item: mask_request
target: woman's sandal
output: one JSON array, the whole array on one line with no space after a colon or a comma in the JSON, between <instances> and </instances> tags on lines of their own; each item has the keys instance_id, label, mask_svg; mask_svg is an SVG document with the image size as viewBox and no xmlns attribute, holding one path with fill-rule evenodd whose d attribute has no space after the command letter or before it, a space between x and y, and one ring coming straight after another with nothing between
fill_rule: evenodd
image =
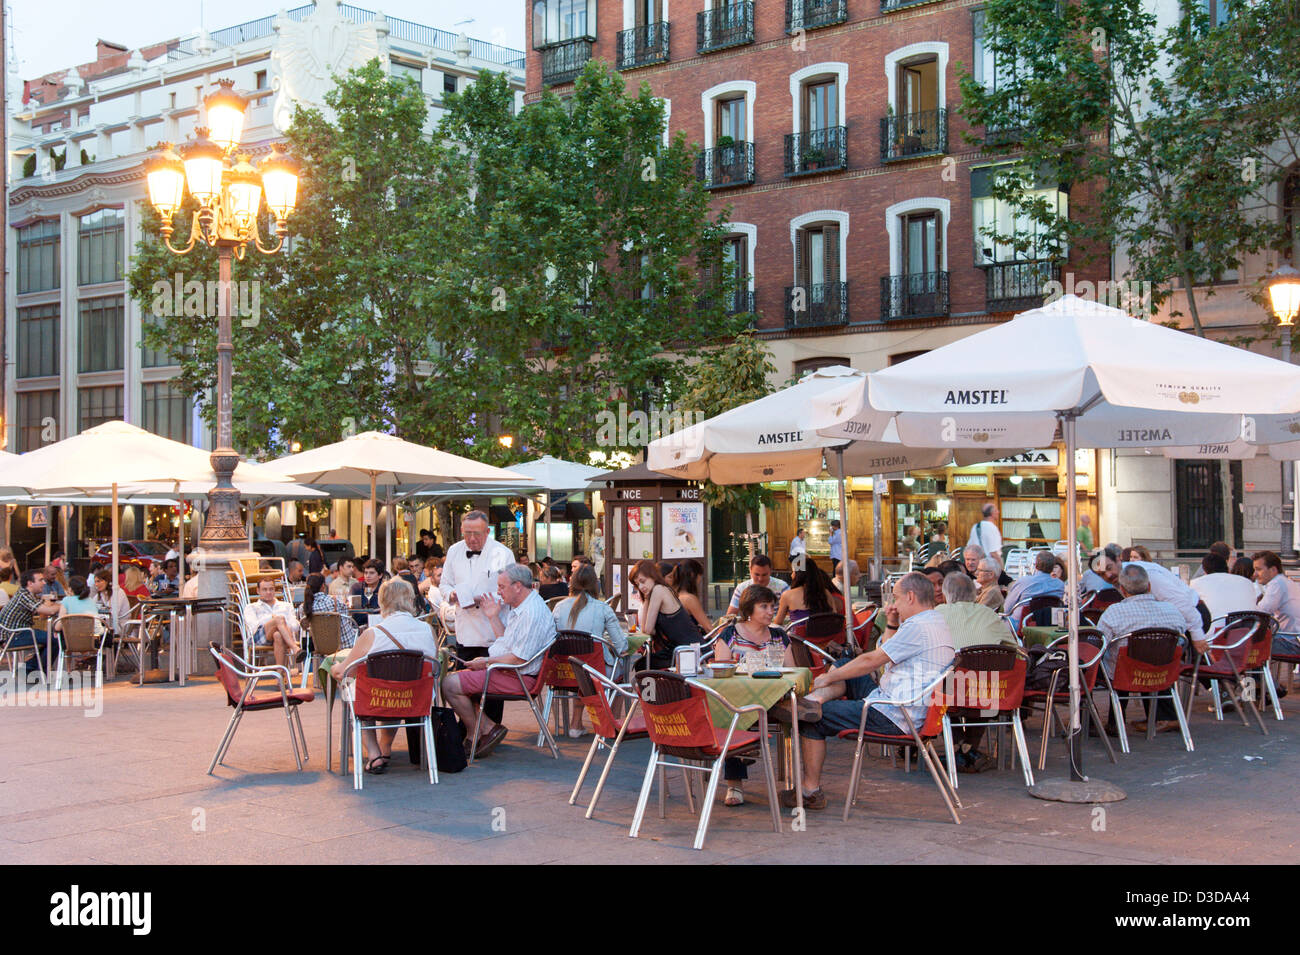
<instances>
[{"instance_id":1,"label":"woman's sandal","mask_svg":"<svg viewBox=\"0 0 1300 955\"><path fill-rule=\"evenodd\" d=\"M370 759L365 767L365 772L370 774L379 775L385 773L388 766L389 757L380 755Z\"/></svg>"},{"instance_id":2,"label":"woman's sandal","mask_svg":"<svg viewBox=\"0 0 1300 955\"><path fill-rule=\"evenodd\" d=\"M741 789L733 787L728 787L726 793L724 800L724 805L731 807L737 807L744 804L744 795Z\"/></svg>"}]
</instances>

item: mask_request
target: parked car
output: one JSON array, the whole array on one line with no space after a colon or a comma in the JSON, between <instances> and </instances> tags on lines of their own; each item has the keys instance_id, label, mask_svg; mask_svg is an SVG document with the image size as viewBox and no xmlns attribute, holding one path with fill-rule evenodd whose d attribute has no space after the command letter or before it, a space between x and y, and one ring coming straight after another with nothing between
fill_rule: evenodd
<instances>
[{"instance_id":1,"label":"parked car","mask_svg":"<svg viewBox=\"0 0 1300 955\"><path fill-rule=\"evenodd\" d=\"M169 545L158 541L142 540L119 540L119 567L134 565L147 573L151 562L162 563L169 550ZM101 568L112 566L112 546L110 541L99 546L91 560L92 573Z\"/></svg>"}]
</instances>

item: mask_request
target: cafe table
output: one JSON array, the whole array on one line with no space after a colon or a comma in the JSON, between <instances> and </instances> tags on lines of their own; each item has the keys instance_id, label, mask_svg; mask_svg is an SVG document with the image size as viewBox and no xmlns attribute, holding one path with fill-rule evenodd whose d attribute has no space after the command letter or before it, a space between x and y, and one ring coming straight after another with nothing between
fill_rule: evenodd
<instances>
[{"instance_id":1,"label":"cafe table","mask_svg":"<svg viewBox=\"0 0 1300 955\"><path fill-rule=\"evenodd\" d=\"M1068 634L1068 629L1061 627L1024 625L1020 632L1022 642L1025 647L1036 645L1046 645L1055 640Z\"/></svg>"},{"instance_id":2,"label":"cafe table","mask_svg":"<svg viewBox=\"0 0 1300 955\"><path fill-rule=\"evenodd\" d=\"M184 687L194 658L195 614L218 611L224 602L223 598L156 597L142 600L143 609L140 628L141 650L139 682L164 682L161 674L151 679L145 678L144 653L147 642L155 671L161 640L161 631L155 641L146 639L148 623L154 619L167 619L171 637L166 682L177 681Z\"/></svg>"},{"instance_id":3,"label":"cafe table","mask_svg":"<svg viewBox=\"0 0 1300 955\"><path fill-rule=\"evenodd\" d=\"M795 722L790 729L790 743L789 760L783 760L786 780L796 792L797 809L803 810L801 745L797 720L797 697L811 691L812 673L809 668L781 668L781 676L774 678L756 678L747 674L721 678L698 678L698 682L712 689L734 706L739 707L756 704L767 710L788 696ZM709 702L710 712L715 724L724 728L730 725L733 714L710 697ZM758 720L757 715L741 715L737 722L737 730L747 730ZM781 731L784 738L785 729L782 724Z\"/></svg>"}]
</instances>

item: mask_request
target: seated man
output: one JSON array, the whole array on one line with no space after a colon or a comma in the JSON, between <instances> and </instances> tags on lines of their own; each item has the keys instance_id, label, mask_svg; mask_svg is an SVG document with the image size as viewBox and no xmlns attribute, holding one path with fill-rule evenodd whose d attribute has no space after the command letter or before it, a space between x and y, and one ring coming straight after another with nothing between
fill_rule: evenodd
<instances>
[{"instance_id":1,"label":"seated man","mask_svg":"<svg viewBox=\"0 0 1300 955\"><path fill-rule=\"evenodd\" d=\"M1145 561L1119 561L1105 553L1094 562L1099 575L1113 586L1118 586L1121 570L1130 566L1136 566L1145 571L1151 595L1157 600L1170 604L1183 616L1184 625L1178 630L1188 632L1194 644L1202 645L1205 640L1204 630L1209 618L1209 611L1205 610L1196 592L1182 582L1178 576L1161 565Z\"/></svg>"},{"instance_id":2,"label":"seated man","mask_svg":"<svg viewBox=\"0 0 1300 955\"><path fill-rule=\"evenodd\" d=\"M1300 640L1296 637L1300 628L1300 586L1285 576L1279 556L1271 551L1261 551L1252 555L1255 572L1255 580L1264 587L1264 592L1254 609L1271 614L1278 620L1278 632L1273 641L1273 652L1291 654L1300 653Z\"/></svg>"},{"instance_id":3,"label":"seated man","mask_svg":"<svg viewBox=\"0 0 1300 955\"><path fill-rule=\"evenodd\" d=\"M245 637L258 646L273 645L276 665L287 666L290 661L297 662L301 654L297 638L300 624L291 603L276 599L275 581L268 577L260 580L257 586L258 600L251 602L245 609L243 618Z\"/></svg>"},{"instance_id":4,"label":"seated man","mask_svg":"<svg viewBox=\"0 0 1300 955\"><path fill-rule=\"evenodd\" d=\"M982 548L976 545L968 545L963 552L963 558L964 568L966 572L970 577L974 578L978 570L979 562L987 556Z\"/></svg>"},{"instance_id":5,"label":"seated man","mask_svg":"<svg viewBox=\"0 0 1300 955\"><path fill-rule=\"evenodd\" d=\"M1035 556L1035 572L1013 582L1007 592L1004 605L1009 613L1022 600L1042 596L1052 596L1063 599L1065 591L1065 583L1051 573L1056 564L1056 557L1050 551L1039 551ZM1023 618L1024 607L1017 612L1017 623Z\"/></svg>"},{"instance_id":6,"label":"seated man","mask_svg":"<svg viewBox=\"0 0 1300 955\"><path fill-rule=\"evenodd\" d=\"M954 651L960 651L966 647L999 644L1016 645L1016 640L999 614L985 605L976 602L976 587L974 581L961 572L946 576L942 586L945 602L936 608L946 622ZM953 736L958 772L977 773L991 768L995 763L993 759L977 749L985 731L982 727L954 728ZM978 714L978 710L962 710L955 713L960 719L973 720Z\"/></svg>"},{"instance_id":7,"label":"seated man","mask_svg":"<svg viewBox=\"0 0 1300 955\"><path fill-rule=\"evenodd\" d=\"M1192 579L1189 585L1207 607L1212 620L1218 620L1233 612L1256 610L1256 594L1253 582L1247 578L1229 573L1228 562L1216 552L1205 555L1201 563L1202 574Z\"/></svg>"},{"instance_id":8,"label":"seated man","mask_svg":"<svg viewBox=\"0 0 1300 955\"><path fill-rule=\"evenodd\" d=\"M33 616L50 618L58 615L61 605L49 597L41 594L47 583L41 574L33 570L22 572L19 588L0 611L0 645L12 636L11 648L32 647L35 653L26 663L26 674L30 676L32 670L42 668L41 655L44 651L48 631L33 628Z\"/></svg>"},{"instance_id":9,"label":"seated man","mask_svg":"<svg viewBox=\"0 0 1300 955\"><path fill-rule=\"evenodd\" d=\"M828 802L819 785L826 752L825 739L847 729L858 730L866 700L914 697L950 664L953 656L952 639L942 615L935 609L934 588L927 576L914 572L904 575L894 587L895 602L889 608L890 621L878 647L849 660L845 658L815 680L813 689L800 703L800 729L803 740L803 786L804 806L809 809L824 809ZM892 734L907 731L907 724L899 705L883 704L868 708L866 730ZM929 703L923 701L908 707L908 713L919 730L925 718ZM787 789L781 796L783 806L796 806L796 792ZM878 683L871 674L883 665L884 670Z\"/></svg>"},{"instance_id":10,"label":"seated man","mask_svg":"<svg viewBox=\"0 0 1300 955\"><path fill-rule=\"evenodd\" d=\"M534 658L557 634L555 620L542 598L532 587L532 573L528 567L513 563L501 570L496 580L500 601L481 593L475 603L491 626L495 638L486 655L470 659L464 669L448 675L443 682L443 691L447 702L472 734L478 710L472 698L485 692L520 693L520 681L514 673L533 678L525 683L531 693L543 661L539 658L523 670L511 672L494 672L489 685L485 669L492 663L521 664ZM476 756L488 755L505 737L508 731L505 726L489 717L485 709ZM466 751L471 748L472 740L466 740Z\"/></svg>"},{"instance_id":11,"label":"seated man","mask_svg":"<svg viewBox=\"0 0 1300 955\"><path fill-rule=\"evenodd\" d=\"M849 585L851 589L857 585L861 578L861 572L858 563L854 560L850 559L848 562ZM837 591L843 592L843 567L836 566L836 571L832 578L832 582Z\"/></svg>"},{"instance_id":12,"label":"seated man","mask_svg":"<svg viewBox=\"0 0 1300 955\"><path fill-rule=\"evenodd\" d=\"M60 601L66 595L66 590L59 578L60 572L59 568L56 564L52 563L43 569L43 581L42 594Z\"/></svg>"},{"instance_id":13,"label":"seated man","mask_svg":"<svg viewBox=\"0 0 1300 955\"><path fill-rule=\"evenodd\" d=\"M372 559L364 563L363 579L351 585L350 597L361 596L361 601L352 601L354 608L353 618L360 629L369 626L369 614L379 613L378 596L379 588L384 578L384 564L380 561Z\"/></svg>"},{"instance_id":14,"label":"seated man","mask_svg":"<svg viewBox=\"0 0 1300 955\"><path fill-rule=\"evenodd\" d=\"M1136 630L1149 627L1161 627L1183 634L1186 624L1184 616L1174 605L1158 599L1152 592L1149 575L1143 567L1135 563L1124 565L1116 580L1123 599L1107 608L1098 620L1097 628L1111 641L1101 664L1108 676L1113 675L1119 648L1127 643L1127 635ZM1158 730L1162 732L1178 729L1176 715L1170 700L1160 699L1157 711ZM1117 735L1117 715L1112 713L1108 717L1106 731L1109 735ZM1193 638L1197 652L1203 652L1209 646L1202 634ZM1127 703L1127 694L1120 694L1121 713ZM1143 733L1146 729L1146 722L1142 722L1135 725Z\"/></svg>"},{"instance_id":15,"label":"seated man","mask_svg":"<svg viewBox=\"0 0 1300 955\"><path fill-rule=\"evenodd\" d=\"M741 599L745 590L752 585L767 587L779 598L788 587L785 582L772 576L772 570L773 566L770 558L764 554L756 554L750 562L750 579L741 582L737 585L731 598L727 613L733 615L738 613Z\"/></svg>"}]
</instances>

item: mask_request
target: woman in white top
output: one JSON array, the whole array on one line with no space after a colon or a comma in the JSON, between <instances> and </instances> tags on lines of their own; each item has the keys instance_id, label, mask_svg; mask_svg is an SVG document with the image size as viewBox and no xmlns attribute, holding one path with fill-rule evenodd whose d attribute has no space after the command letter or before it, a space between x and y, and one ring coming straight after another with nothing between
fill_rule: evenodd
<instances>
[{"instance_id":1,"label":"woman in white top","mask_svg":"<svg viewBox=\"0 0 1300 955\"><path fill-rule=\"evenodd\" d=\"M395 577L385 581L379 588L378 599L381 618L379 624L364 630L358 637L347 657L333 665L330 672L337 681L353 663L375 653L397 650L414 650L422 652L429 659L437 660L437 644L431 627L415 618L415 591L407 581ZM379 775L386 771L396 730L370 730L363 734L363 743L367 758L366 772Z\"/></svg>"},{"instance_id":2,"label":"woman in white top","mask_svg":"<svg viewBox=\"0 0 1300 955\"><path fill-rule=\"evenodd\" d=\"M626 653L628 644L627 636L612 609L599 596L599 584L593 566L583 564L572 576L569 586L570 596L559 602L552 610L557 630L577 630L594 636L608 638L620 656ZM572 720L568 733L571 738L580 738L587 733L584 723L585 707L574 705ZM611 665L616 661L608 646L604 650L606 663Z\"/></svg>"}]
</instances>

